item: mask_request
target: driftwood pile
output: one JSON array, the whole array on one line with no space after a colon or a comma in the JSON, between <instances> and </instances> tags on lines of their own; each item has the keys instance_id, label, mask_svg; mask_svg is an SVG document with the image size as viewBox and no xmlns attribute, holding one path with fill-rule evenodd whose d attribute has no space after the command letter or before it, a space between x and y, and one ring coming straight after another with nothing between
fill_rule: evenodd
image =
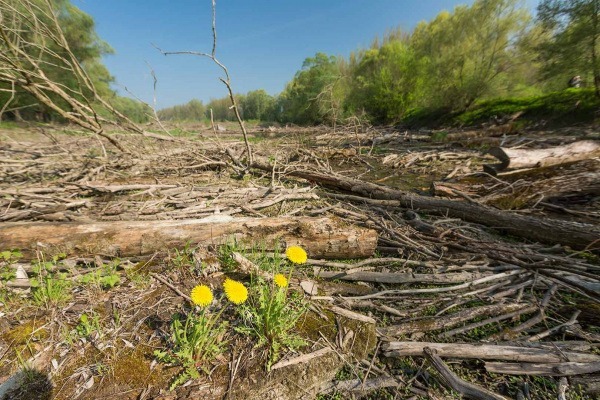
<instances>
[{"instance_id":1,"label":"driftwood pile","mask_svg":"<svg viewBox=\"0 0 600 400\"><path fill-rule=\"evenodd\" d=\"M256 148L254 165L244 171L236 155L244 150L238 142L222 146L196 141L170 150L158 150L149 142L135 144L147 154L104 157L93 138L62 139L34 146L16 141L0 142L0 250L15 248L32 251L51 248L64 249L78 271L116 256L131 259L131 265L189 241L194 245L217 245L229 237L265 242L268 249L299 243L310 251L307 267L294 272L316 313L326 310L375 326L378 340L375 351L362 359L346 359L351 378L321 383L321 393L343 392L358 396L384 390L402 396L440 396L429 373L435 371L440 383L471 398L538 398L528 376L555 376L558 394L579 385L592 396L598 392L600 289L598 189L599 162L595 153L567 166L528 169L508 176L496 169L496 177L482 170L492 159L478 151L452 147L452 142L435 143L418 141L425 133L360 134L352 131L345 137L321 133L317 141L355 150L320 157L320 148L309 149L289 142L282 156L273 157L268 146ZM386 174L422 174L433 163L440 163L431 176L431 186L418 192L369 182L371 169L386 168ZM185 280L175 273L156 271L157 277L179 291L185 290ZM481 381L465 381L464 371L478 371ZM509 375L525 376L518 384L509 384L502 377ZM92 240L84 243L74 239L87 230ZM386 145L386 155L368 151ZM512 207L501 206L514 199L523 199ZM404 367L403 361L424 359ZM130 320L140 317L132 307ZM460 360L450 368L446 360ZM548 137L543 145L556 145ZM128 342L137 336L122 336Z\"/></svg>"}]
</instances>

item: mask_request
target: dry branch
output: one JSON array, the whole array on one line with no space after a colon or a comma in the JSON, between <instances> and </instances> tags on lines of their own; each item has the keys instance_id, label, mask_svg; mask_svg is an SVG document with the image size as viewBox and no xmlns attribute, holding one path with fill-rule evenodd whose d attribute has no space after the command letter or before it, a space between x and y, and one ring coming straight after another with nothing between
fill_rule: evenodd
<instances>
[{"instance_id":1,"label":"dry branch","mask_svg":"<svg viewBox=\"0 0 600 400\"><path fill-rule=\"evenodd\" d=\"M103 120L94 108L98 103L111 113L125 130L146 136L166 140L176 140L172 138L146 132L99 95L92 80L72 51L60 24L55 6L50 0L35 3L29 0L24 0L18 9L12 2L0 1L0 12L3 22L0 26L0 43L4 49L0 54L0 82L8 84L30 94L40 103L66 120L108 140L111 144L123 152L127 151L120 141L106 133L102 124ZM63 75L71 77L77 84L72 88L52 80L48 66L61 69ZM56 50L50 47L49 42L58 48Z\"/></svg>"},{"instance_id":2,"label":"dry branch","mask_svg":"<svg viewBox=\"0 0 600 400\"><path fill-rule=\"evenodd\" d=\"M330 347L325 347L316 351L306 354L290 359L280 361L272 366L270 370L275 370L283 368L292 365L300 364L301 363L305 363L315 358L331 353L335 351Z\"/></svg>"},{"instance_id":3,"label":"dry branch","mask_svg":"<svg viewBox=\"0 0 600 400\"><path fill-rule=\"evenodd\" d=\"M397 273L370 272L364 271L357 272L341 271L325 271L315 268L314 275L326 279L334 279L350 281L376 282L380 283L401 284L417 283L436 284L449 284L476 280L492 274L486 273L471 273L467 272L436 274Z\"/></svg>"},{"instance_id":4,"label":"dry branch","mask_svg":"<svg viewBox=\"0 0 600 400\"><path fill-rule=\"evenodd\" d=\"M455 326L472 319L494 315L509 313L525 310L534 311L535 309L526 304L496 304L463 310L456 313L445 316L440 316L417 319L417 320L405 322L401 324L379 328L378 331L382 336L396 336L419 332L426 332L438 330Z\"/></svg>"},{"instance_id":5,"label":"dry branch","mask_svg":"<svg viewBox=\"0 0 600 400\"><path fill-rule=\"evenodd\" d=\"M247 160L250 165L253 161L253 156L250 144L248 138L248 134L244 124L244 122L240 114L239 109L231 84L231 78L228 70L224 64L217 59L216 54L217 39L216 22L216 1L212 0L212 26L213 44L211 54L207 53L194 51L164 51L157 47L156 47L164 56L168 55L185 54L206 57L212 60L222 70L226 77L218 79L226 86L235 116L242 132L247 154Z\"/></svg>"},{"instance_id":6,"label":"dry branch","mask_svg":"<svg viewBox=\"0 0 600 400\"><path fill-rule=\"evenodd\" d=\"M360 196L344 196L346 200L368 203L370 199L388 200L390 205L424 211L429 213L462 219L466 221L482 224L509 234L545 243L566 245L579 249L584 249L592 244L600 242L600 227L593 225L547 218L540 218L512 213L499 210L476 203L433 198L410 193L344 176L330 171L326 173L305 169L296 169L285 172L288 175L303 178L325 187L354 193ZM272 170L271 166L263 161L254 160L253 167L268 171Z\"/></svg>"},{"instance_id":7,"label":"dry branch","mask_svg":"<svg viewBox=\"0 0 600 400\"><path fill-rule=\"evenodd\" d=\"M477 385L464 381L451 371L448 367L436 353L432 348L424 348L424 355L428 360L440 374L442 377L444 382L454 390L457 391L467 398L481 400L509 400L505 397L494 393Z\"/></svg>"},{"instance_id":8,"label":"dry branch","mask_svg":"<svg viewBox=\"0 0 600 400\"><path fill-rule=\"evenodd\" d=\"M364 379L353 379L344 381L340 381L335 383L331 383L325 387L321 388L321 392L350 392L354 394L359 394L363 395L371 391L389 387L399 387L404 385L393 377L383 376L375 378L363 380Z\"/></svg>"}]
</instances>

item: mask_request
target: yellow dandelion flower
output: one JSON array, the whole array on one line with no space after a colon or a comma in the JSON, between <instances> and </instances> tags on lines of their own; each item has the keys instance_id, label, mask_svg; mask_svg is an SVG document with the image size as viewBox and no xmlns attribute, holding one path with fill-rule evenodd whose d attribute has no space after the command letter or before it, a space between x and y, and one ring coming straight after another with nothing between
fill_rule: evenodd
<instances>
[{"instance_id":1,"label":"yellow dandelion flower","mask_svg":"<svg viewBox=\"0 0 600 400\"><path fill-rule=\"evenodd\" d=\"M247 300L248 296L248 291L246 287L240 282L227 278L224 283L223 286L225 294L228 300L237 305L239 305L243 303Z\"/></svg>"},{"instance_id":2,"label":"yellow dandelion flower","mask_svg":"<svg viewBox=\"0 0 600 400\"><path fill-rule=\"evenodd\" d=\"M304 264L307 260L307 254L305 250L301 247L297 246L290 246L286 251L286 255L289 260L293 263L298 264Z\"/></svg>"},{"instance_id":3,"label":"yellow dandelion flower","mask_svg":"<svg viewBox=\"0 0 600 400\"><path fill-rule=\"evenodd\" d=\"M277 274L275 275L274 276L274 281L277 286L281 288L284 288L288 286L288 279L282 274Z\"/></svg>"},{"instance_id":4,"label":"yellow dandelion flower","mask_svg":"<svg viewBox=\"0 0 600 400\"><path fill-rule=\"evenodd\" d=\"M211 290L208 286L204 285L197 285L192 289L190 297L191 297L193 303L201 307L205 307L211 304L213 299L213 295Z\"/></svg>"}]
</instances>

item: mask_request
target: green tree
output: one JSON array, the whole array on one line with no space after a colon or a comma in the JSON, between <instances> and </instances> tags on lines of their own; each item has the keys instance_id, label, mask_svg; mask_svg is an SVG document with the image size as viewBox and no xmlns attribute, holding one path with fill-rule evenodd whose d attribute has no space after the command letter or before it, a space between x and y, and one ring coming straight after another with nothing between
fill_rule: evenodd
<instances>
[{"instance_id":1,"label":"green tree","mask_svg":"<svg viewBox=\"0 0 600 400\"><path fill-rule=\"evenodd\" d=\"M274 114L275 98L262 89L248 92L244 98L244 102L240 104L243 110L244 118L265 121L273 121L275 117Z\"/></svg>"},{"instance_id":2,"label":"green tree","mask_svg":"<svg viewBox=\"0 0 600 400\"><path fill-rule=\"evenodd\" d=\"M323 121L326 114L319 105L318 98L328 85L334 84L340 77L340 72L336 57L327 55L323 53L318 53L313 57L306 58L301 69L287 85L280 97L279 102L281 109L280 119L284 122L292 122L302 124L315 124Z\"/></svg>"},{"instance_id":3,"label":"green tree","mask_svg":"<svg viewBox=\"0 0 600 400\"><path fill-rule=\"evenodd\" d=\"M193 99L184 105L179 105L159 110L157 114L160 119L172 121L203 121L206 117L206 108L203 103L203 102L197 99Z\"/></svg>"},{"instance_id":4,"label":"green tree","mask_svg":"<svg viewBox=\"0 0 600 400\"><path fill-rule=\"evenodd\" d=\"M230 108L231 104L229 97L225 97L217 99L211 99L206 108L206 113L207 117L210 117L210 109L213 113L213 117L215 121L231 121L236 120L234 111ZM240 106L240 113L243 117L243 110ZM239 95L235 95L237 96L239 102L240 97Z\"/></svg>"},{"instance_id":5,"label":"green tree","mask_svg":"<svg viewBox=\"0 0 600 400\"><path fill-rule=\"evenodd\" d=\"M352 88L348 101L348 105L353 111L364 110L376 121L380 122L398 120L402 118L408 110L416 106L418 101L421 97L423 74L419 74L419 62L416 58L407 40L404 38L400 39L387 40L380 48L374 46L360 55L360 60L352 72Z\"/></svg>"},{"instance_id":6,"label":"green tree","mask_svg":"<svg viewBox=\"0 0 600 400\"><path fill-rule=\"evenodd\" d=\"M457 6L452 13L442 12L431 22L418 24L411 38L411 47L420 61L420 69L416 74L424 74L425 93L423 95L428 106L460 110L466 109L476 100L494 95L498 89L498 84L503 82L502 76L511 73L513 42L525 31L530 17L526 9L521 6L519 0L477 0L470 6Z\"/></svg>"},{"instance_id":7,"label":"green tree","mask_svg":"<svg viewBox=\"0 0 600 400\"><path fill-rule=\"evenodd\" d=\"M547 79L560 80L563 87L569 78L575 75L581 75L584 81L593 81L596 95L600 97L600 61L599 57L600 45L600 0L543 0L538 7L538 18L543 28L549 35L549 39L539 46L540 56L544 62L543 77Z\"/></svg>"}]
</instances>

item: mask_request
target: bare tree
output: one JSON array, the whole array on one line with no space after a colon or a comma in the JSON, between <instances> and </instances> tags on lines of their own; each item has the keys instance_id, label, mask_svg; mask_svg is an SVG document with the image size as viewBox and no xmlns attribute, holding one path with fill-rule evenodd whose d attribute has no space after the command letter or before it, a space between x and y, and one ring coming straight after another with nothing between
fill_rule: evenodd
<instances>
[{"instance_id":1,"label":"bare tree","mask_svg":"<svg viewBox=\"0 0 600 400\"><path fill-rule=\"evenodd\" d=\"M51 0L36 1L32 0L0 0L0 82L7 84L11 87L11 95L7 103L2 108L3 112L13 100L17 89L32 95L37 101L69 122L76 124L104 138L121 151L127 151L119 141L105 132L103 123L111 122L99 116L94 107L102 107L112 114L120 127L132 132L160 139L172 140L163 136L146 132L99 95L92 80L72 51L61 27L55 10ZM51 70L60 70L63 76L69 76L75 83L72 87L49 78Z\"/></svg>"},{"instance_id":2,"label":"bare tree","mask_svg":"<svg viewBox=\"0 0 600 400\"><path fill-rule=\"evenodd\" d=\"M232 89L230 75L225 65L216 58L217 35L216 26L216 0L212 0L212 26L213 44L211 53L192 51L164 51L155 45L156 48L164 55L182 54L193 55L209 58L224 71L225 77L220 77L219 80L226 86L232 106L231 107L233 110L243 135L246 148L248 165L252 164L253 159L251 147L248 140L247 133L243 120L239 112L239 108Z\"/></svg>"}]
</instances>

